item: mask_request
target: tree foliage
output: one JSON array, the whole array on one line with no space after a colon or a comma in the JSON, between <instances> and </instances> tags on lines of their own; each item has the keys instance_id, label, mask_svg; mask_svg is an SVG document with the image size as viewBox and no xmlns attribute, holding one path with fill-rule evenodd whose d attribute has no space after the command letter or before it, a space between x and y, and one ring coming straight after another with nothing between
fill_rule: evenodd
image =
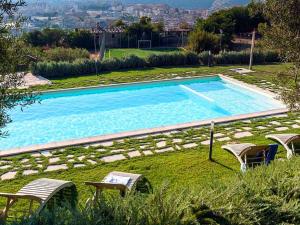
<instances>
[{"instance_id":1,"label":"tree foliage","mask_svg":"<svg viewBox=\"0 0 300 225\"><path fill-rule=\"evenodd\" d=\"M126 25L122 19L118 19L120 20L115 20L117 21L113 22L112 27L125 28L126 26Z\"/></svg>"},{"instance_id":2,"label":"tree foliage","mask_svg":"<svg viewBox=\"0 0 300 225\"><path fill-rule=\"evenodd\" d=\"M286 102L291 109L300 109L300 86L299 82L300 70L300 6L300 0L267 0L264 2L260 2L261 7L257 9L262 11L269 21L269 24L259 27L264 36L264 43L267 48L271 48L277 50L281 58L285 62L289 62L293 65L287 74L283 73L278 74L278 81L281 85L284 84L285 88L281 92L282 100Z\"/></svg>"},{"instance_id":3,"label":"tree foliage","mask_svg":"<svg viewBox=\"0 0 300 225\"><path fill-rule=\"evenodd\" d=\"M212 52L216 52L219 50L220 42L220 38L218 35L201 30L194 30L189 36L188 44L188 48L192 51L199 53L203 51L207 51L211 50Z\"/></svg>"},{"instance_id":4,"label":"tree foliage","mask_svg":"<svg viewBox=\"0 0 300 225\"><path fill-rule=\"evenodd\" d=\"M134 43L133 47L137 44L134 44L139 40L152 40L152 46L154 46L158 45L160 32L162 32L164 28L164 24L162 22L156 23L152 23L151 18L147 17L141 17L139 22L134 23L127 27L126 26L126 31L127 37L131 43Z\"/></svg>"},{"instance_id":5,"label":"tree foliage","mask_svg":"<svg viewBox=\"0 0 300 225\"><path fill-rule=\"evenodd\" d=\"M38 46L59 47L65 47L80 48L93 49L94 38L92 33L90 31L86 30L77 30L67 31L60 29L46 28L42 30L36 30L29 32L23 34L23 39L29 44L33 46Z\"/></svg>"},{"instance_id":6,"label":"tree foliage","mask_svg":"<svg viewBox=\"0 0 300 225\"><path fill-rule=\"evenodd\" d=\"M68 48L56 47L58 48L53 48L43 52L42 56L42 60L45 61L57 61L55 62L63 61L72 62L78 59L89 59L89 53L86 49L72 48Z\"/></svg>"},{"instance_id":7,"label":"tree foliage","mask_svg":"<svg viewBox=\"0 0 300 225\"><path fill-rule=\"evenodd\" d=\"M7 134L2 130L11 120L8 114L9 110L17 106L25 106L32 103L35 99L33 95L26 90L17 89L23 82L23 76L21 73L17 73L21 66L28 63L28 59L26 57L27 53L23 47L23 43L12 35L12 32L16 32L19 27L22 20L21 16L18 13L18 9L25 4L23 0L0 0L0 94L0 137Z\"/></svg>"},{"instance_id":8,"label":"tree foliage","mask_svg":"<svg viewBox=\"0 0 300 225\"><path fill-rule=\"evenodd\" d=\"M195 29L199 30L203 30L210 33L219 34L222 39L222 42L225 48L229 48L234 34L250 32L257 28L260 23L265 23L266 19L262 13L254 9L257 5L257 3L251 3L247 6L243 7L235 7L218 11L212 14L206 19L199 18L196 23Z\"/></svg>"}]
</instances>

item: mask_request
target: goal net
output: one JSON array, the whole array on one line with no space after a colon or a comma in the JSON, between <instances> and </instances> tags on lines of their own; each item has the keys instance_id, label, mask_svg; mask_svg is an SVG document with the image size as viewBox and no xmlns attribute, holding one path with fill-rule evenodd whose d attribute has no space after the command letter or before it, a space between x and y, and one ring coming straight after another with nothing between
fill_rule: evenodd
<instances>
[{"instance_id":1,"label":"goal net","mask_svg":"<svg viewBox=\"0 0 300 225\"><path fill-rule=\"evenodd\" d=\"M150 40L138 40L138 48L141 49L151 49L152 47L152 41Z\"/></svg>"}]
</instances>

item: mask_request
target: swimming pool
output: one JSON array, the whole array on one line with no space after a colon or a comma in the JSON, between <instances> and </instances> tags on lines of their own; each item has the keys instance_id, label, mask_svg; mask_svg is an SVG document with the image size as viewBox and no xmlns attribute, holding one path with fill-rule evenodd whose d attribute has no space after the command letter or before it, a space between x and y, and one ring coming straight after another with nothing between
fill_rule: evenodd
<instances>
[{"instance_id":1,"label":"swimming pool","mask_svg":"<svg viewBox=\"0 0 300 225\"><path fill-rule=\"evenodd\" d=\"M24 109L16 108L9 113L13 121L6 128L9 134L7 138L0 139L0 149L4 150L42 144L109 134L180 124L198 121L265 111L283 108L282 104L266 94L239 85L218 76L211 77L136 84L97 88L71 90L45 93L40 96L41 101Z\"/></svg>"}]
</instances>

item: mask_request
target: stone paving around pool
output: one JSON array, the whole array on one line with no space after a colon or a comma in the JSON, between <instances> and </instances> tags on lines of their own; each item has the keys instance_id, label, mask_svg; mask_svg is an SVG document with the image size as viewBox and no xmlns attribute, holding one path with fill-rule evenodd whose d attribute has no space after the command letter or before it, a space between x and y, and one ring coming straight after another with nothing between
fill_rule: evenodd
<instances>
[{"instance_id":1,"label":"stone paving around pool","mask_svg":"<svg viewBox=\"0 0 300 225\"><path fill-rule=\"evenodd\" d=\"M202 127L200 128L188 129L181 131L176 131L165 133L106 142L78 147L71 147L64 149L60 149L52 151L43 151L35 153L15 156L0 159L0 176L1 180L7 180L39 173L44 173L75 168L92 167L99 166L118 161L128 160L132 158L150 157L157 154L170 153L177 151L196 150L201 146L205 146L209 145L209 127ZM271 133L286 132L290 131L299 133L300 129L300 113L295 113L263 118L248 120L216 126L214 138L216 142L228 143L231 142L240 142L242 138L247 138L252 137L255 144L255 135L266 135Z\"/></svg>"},{"instance_id":2,"label":"stone paving around pool","mask_svg":"<svg viewBox=\"0 0 300 225\"><path fill-rule=\"evenodd\" d=\"M264 79L259 78L257 75L253 74L249 74L245 75L228 75L233 78L241 81L247 83L254 85L262 89L278 94L280 93L280 90L284 89L284 87L276 84L274 84L273 80L271 80L272 82L269 81ZM251 78L251 80L248 79Z\"/></svg>"}]
</instances>

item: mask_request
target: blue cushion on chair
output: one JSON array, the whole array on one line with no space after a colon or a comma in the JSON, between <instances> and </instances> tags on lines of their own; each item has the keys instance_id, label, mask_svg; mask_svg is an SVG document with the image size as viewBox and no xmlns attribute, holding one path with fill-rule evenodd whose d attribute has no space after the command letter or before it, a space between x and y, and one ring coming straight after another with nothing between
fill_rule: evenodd
<instances>
[{"instance_id":1,"label":"blue cushion on chair","mask_svg":"<svg viewBox=\"0 0 300 225\"><path fill-rule=\"evenodd\" d=\"M278 145L276 144L270 144L269 147L270 145L270 149L267 154L266 159L266 165L269 165L271 162L272 161L274 160L277 153L278 147Z\"/></svg>"}]
</instances>

